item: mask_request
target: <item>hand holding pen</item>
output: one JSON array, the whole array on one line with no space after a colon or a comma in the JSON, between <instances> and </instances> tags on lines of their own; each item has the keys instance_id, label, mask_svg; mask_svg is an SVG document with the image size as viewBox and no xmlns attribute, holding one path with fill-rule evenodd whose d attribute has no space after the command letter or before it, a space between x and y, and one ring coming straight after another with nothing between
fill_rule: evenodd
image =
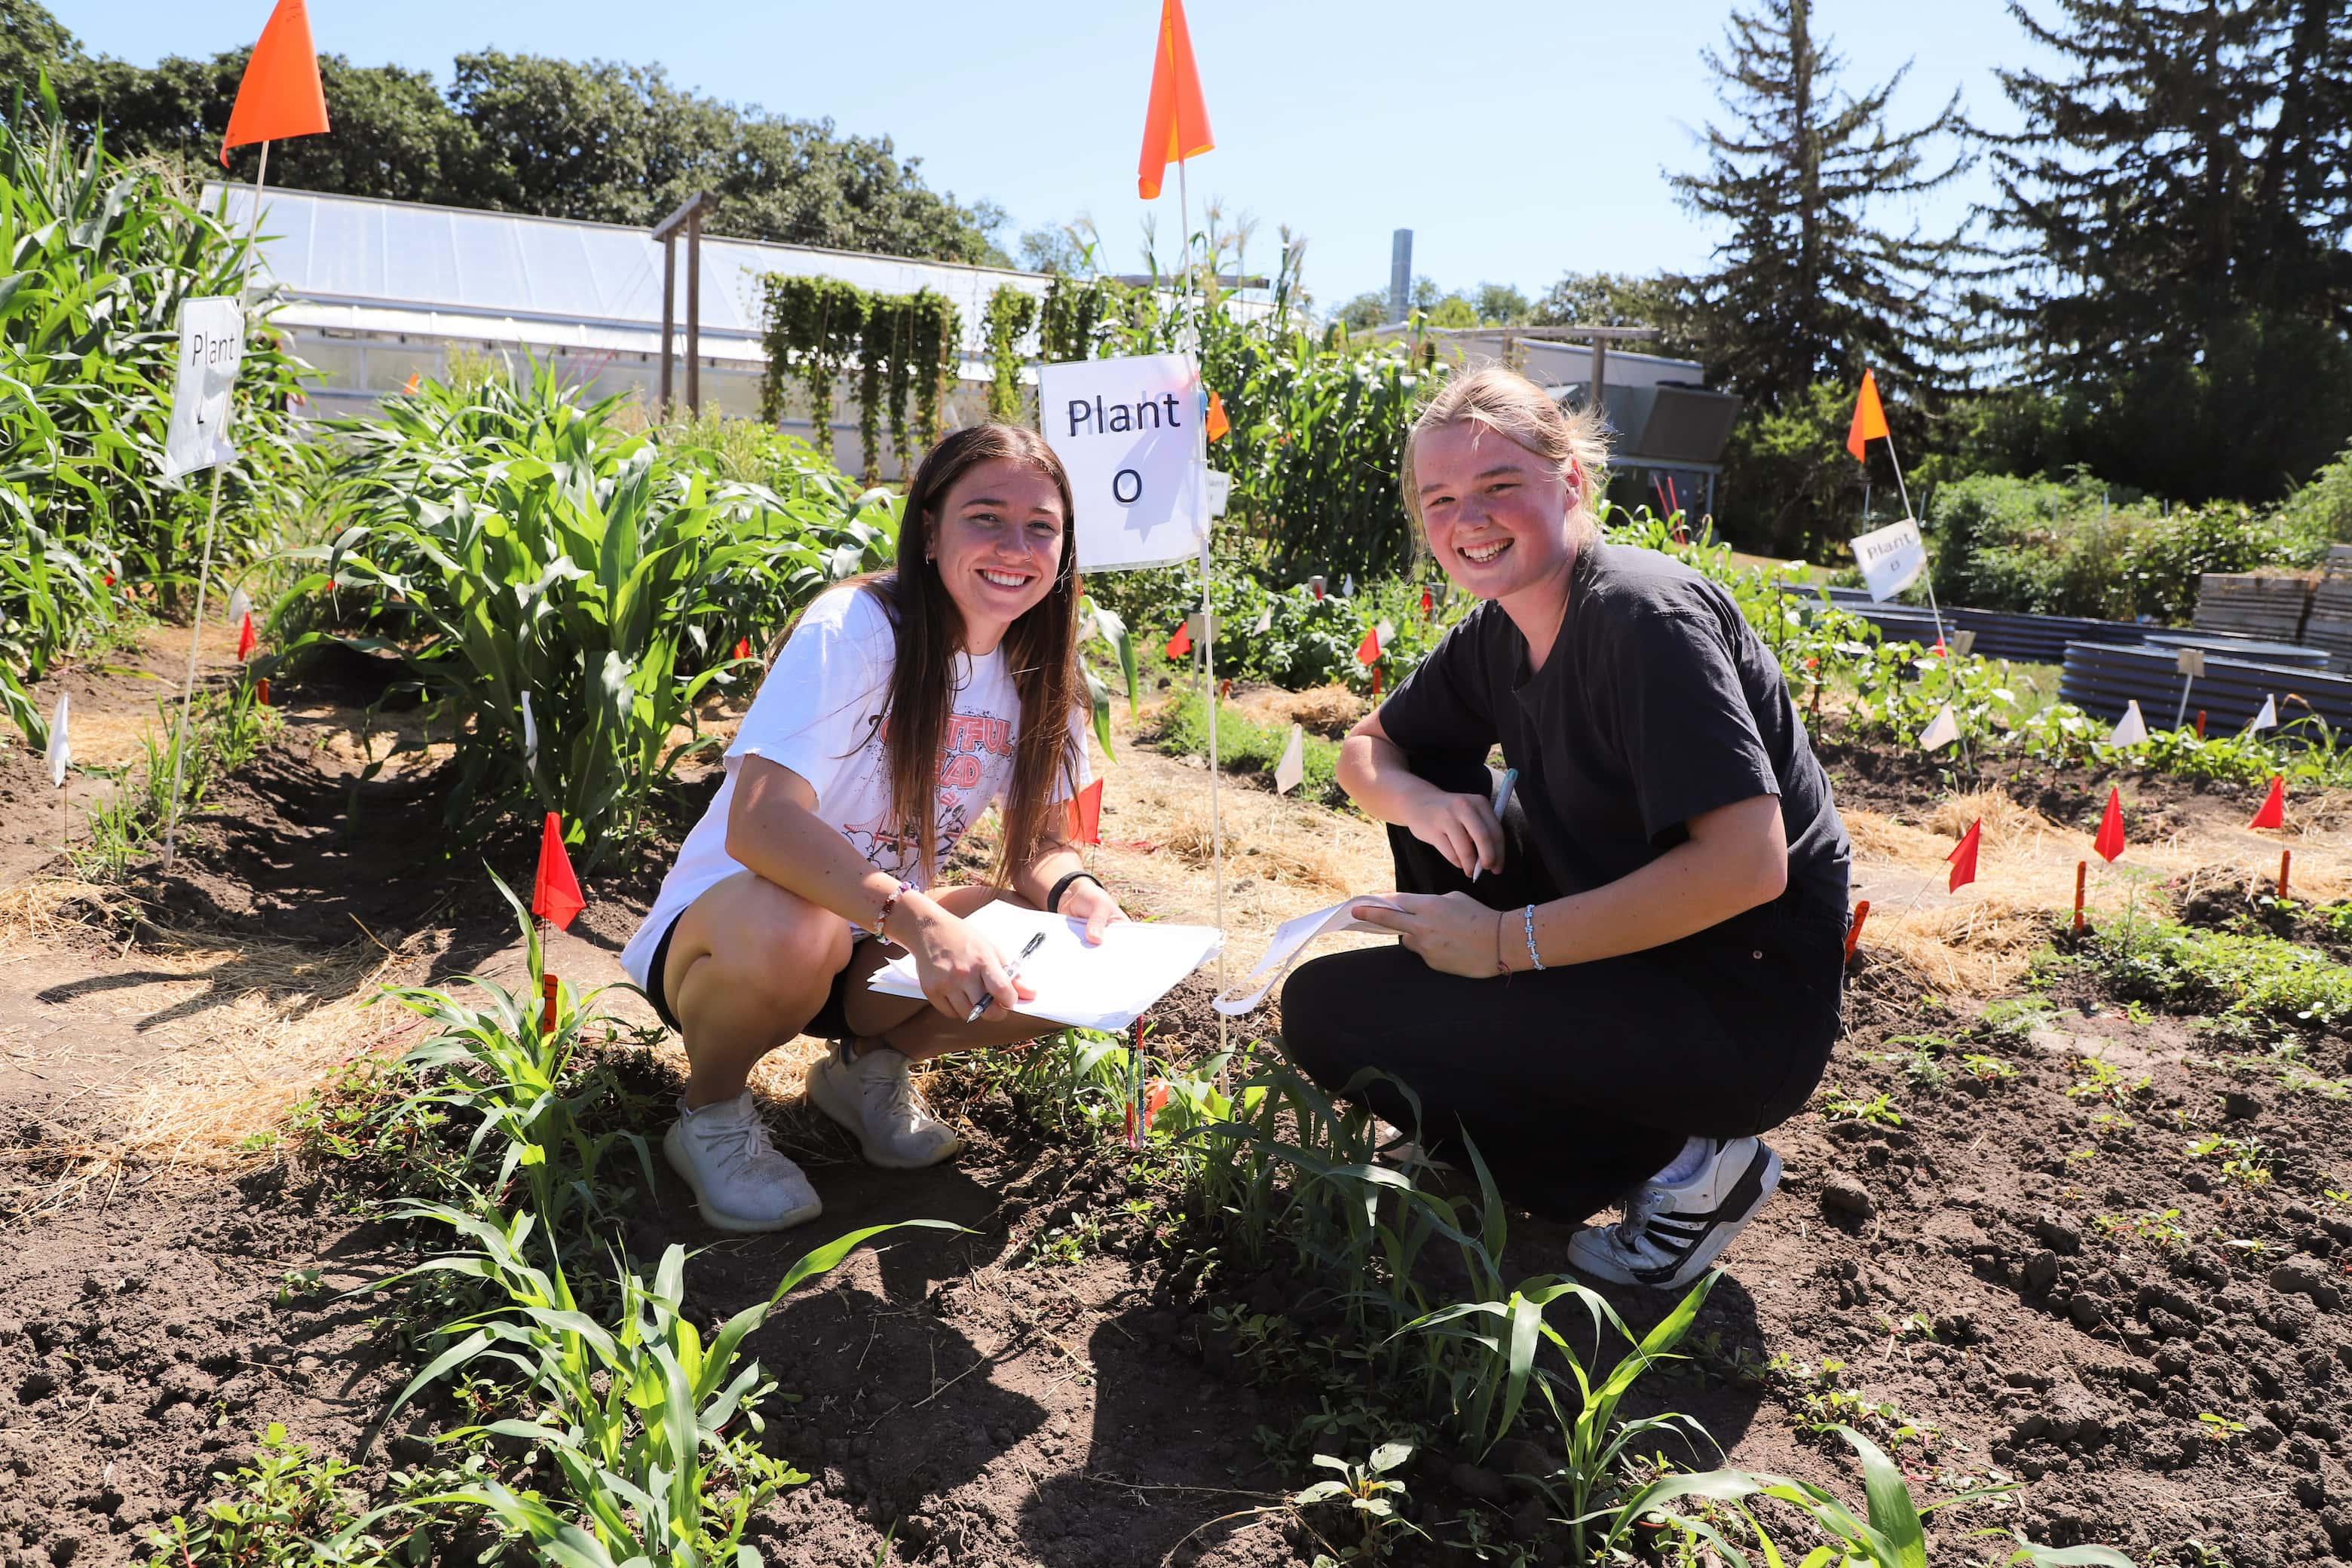
<instances>
[{"instance_id":1,"label":"hand holding pen","mask_svg":"<svg viewBox=\"0 0 2352 1568\"><path fill-rule=\"evenodd\" d=\"M1045 942L1045 932L1034 932L1005 967L1004 983L1009 989L1017 981L1022 965ZM979 1022L995 999L984 994L982 1001L972 1008L965 1020L968 1025Z\"/></svg>"}]
</instances>

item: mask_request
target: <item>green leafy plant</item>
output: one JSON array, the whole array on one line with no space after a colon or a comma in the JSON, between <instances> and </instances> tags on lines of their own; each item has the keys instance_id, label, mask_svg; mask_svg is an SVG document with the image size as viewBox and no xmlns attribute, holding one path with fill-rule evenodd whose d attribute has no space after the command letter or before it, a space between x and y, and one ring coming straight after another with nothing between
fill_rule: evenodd
<instances>
[{"instance_id":1,"label":"green leafy plant","mask_svg":"<svg viewBox=\"0 0 2352 1568\"><path fill-rule=\"evenodd\" d=\"M201 1568L373 1568L388 1562L391 1542L369 1531L383 1516L362 1514L347 1481L359 1468L338 1460L312 1458L309 1447L291 1441L283 1424L270 1422L251 1458L232 1473L214 1472L214 1480L230 1489L230 1495L199 1507L193 1519L178 1515L146 1539L152 1564Z\"/></svg>"},{"instance_id":2,"label":"green leafy plant","mask_svg":"<svg viewBox=\"0 0 2352 1568\"><path fill-rule=\"evenodd\" d=\"M1391 1441L1375 1448L1362 1464L1323 1454L1313 1456L1314 1466L1337 1472L1339 1479L1316 1482L1293 1494L1288 1500L1293 1509L1305 1510L1323 1506L1343 1506L1358 1528L1359 1539L1326 1562L1345 1563L1375 1557L1381 1552L1386 1535L1414 1529L1396 1513L1396 1502L1405 1495L1406 1487L1391 1474L1409 1461L1414 1450L1410 1444Z\"/></svg>"}]
</instances>

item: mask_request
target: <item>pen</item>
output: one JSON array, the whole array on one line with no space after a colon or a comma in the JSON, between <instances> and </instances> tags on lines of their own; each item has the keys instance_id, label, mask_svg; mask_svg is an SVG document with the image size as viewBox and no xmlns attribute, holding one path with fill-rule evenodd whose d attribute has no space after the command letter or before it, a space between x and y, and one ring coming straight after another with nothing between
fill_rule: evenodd
<instances>
[{"instance_id":1,"label":"pen","mask_svg":"<svg viewBox=\"0 0 2352 1568\"><path fill-rule=\"evenodd\" d=\"M1503 773L1500 783L1494 798L1492 809L1498 824L1514 791L1518 776L1518 769L1509 768ZM1473 875L1474 882L1484 870L1483 864Z\"/></svg>"},{"instance_id":2,"label":"pen","mask_svg":"<svg viewBox=\"0 0 2352 1568\"><path fill-rule=\"evenodd\" d=\"M1037 931L1006 966L1005 975L1008 985L1016 980L1022 965L1045 942L1045 932ZM967 1024L978 1023L993 999L985 995L982 1002L972 1009L966 1020Z\"/></svg>"}]
</instances>

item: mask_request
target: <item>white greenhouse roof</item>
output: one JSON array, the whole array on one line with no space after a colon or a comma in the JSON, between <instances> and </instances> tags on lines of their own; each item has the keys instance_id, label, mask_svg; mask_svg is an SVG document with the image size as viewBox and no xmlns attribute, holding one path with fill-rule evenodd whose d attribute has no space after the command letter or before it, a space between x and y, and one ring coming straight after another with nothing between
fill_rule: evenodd
<instances>
[{"instance_id":1,"label":"white greenhouse roof","mask_svg":"<svg viewBox=\"0 0 2352 1568\"><path fill-rule=\"evenodd\" d=\"M262 195L261 250L266 271L294 296L273 318L289 327L462 338L620 352L660 353L663 248L644 228L290 190L268 190ZM1007 283L1042 297L1052 279L1042 274L705 236L701 243L700 350L709 358L761 364L760 274L834 277L874 292L905 293L927 287L948 297L961 315L966 359L983 357L982 317L989 296ZM252 187L214 183L205 190L207 207L225 195L229 221L242 228L253 209ZM685 237L677 236L677 342L683 348L687 289Z\"/></svg>"}]
</instances>

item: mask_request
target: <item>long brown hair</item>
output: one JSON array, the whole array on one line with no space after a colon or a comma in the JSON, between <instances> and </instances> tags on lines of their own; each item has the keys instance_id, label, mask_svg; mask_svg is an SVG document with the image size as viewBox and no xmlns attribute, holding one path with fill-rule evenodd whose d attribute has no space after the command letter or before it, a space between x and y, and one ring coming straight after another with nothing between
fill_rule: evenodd
<instances>
[{"instance_id":1,"label":"long brown hair","mask_svg":"<svg viewBox=\"0 0 2352 1568\"><path fill-rule=\"evenodd\" d=\"M1054 583L1045 598L1013 621L1001 644L1021 703L1013 771L1003 799L996 879L1004 885L1056 835L1049 798L1057 776L1075 791L1080 756L1068 721L1083 689L1076 658L1078 584L1073 499L1066 469L1043 437L1026 428L990 423L958 428L935 446L922 461L907 493L896 566L864 585L878 595L895 624L896 651L883 718L892 819L898 828L917 835L925 879L935 875L938 854L936 802L942 749L951 709L954 657L963 648L962 617L929 553L946 497L958 479L977 464L999 458L1031 468L1052 479L1064 507L1064 537Z\"/></svg>"}]
</instances>

